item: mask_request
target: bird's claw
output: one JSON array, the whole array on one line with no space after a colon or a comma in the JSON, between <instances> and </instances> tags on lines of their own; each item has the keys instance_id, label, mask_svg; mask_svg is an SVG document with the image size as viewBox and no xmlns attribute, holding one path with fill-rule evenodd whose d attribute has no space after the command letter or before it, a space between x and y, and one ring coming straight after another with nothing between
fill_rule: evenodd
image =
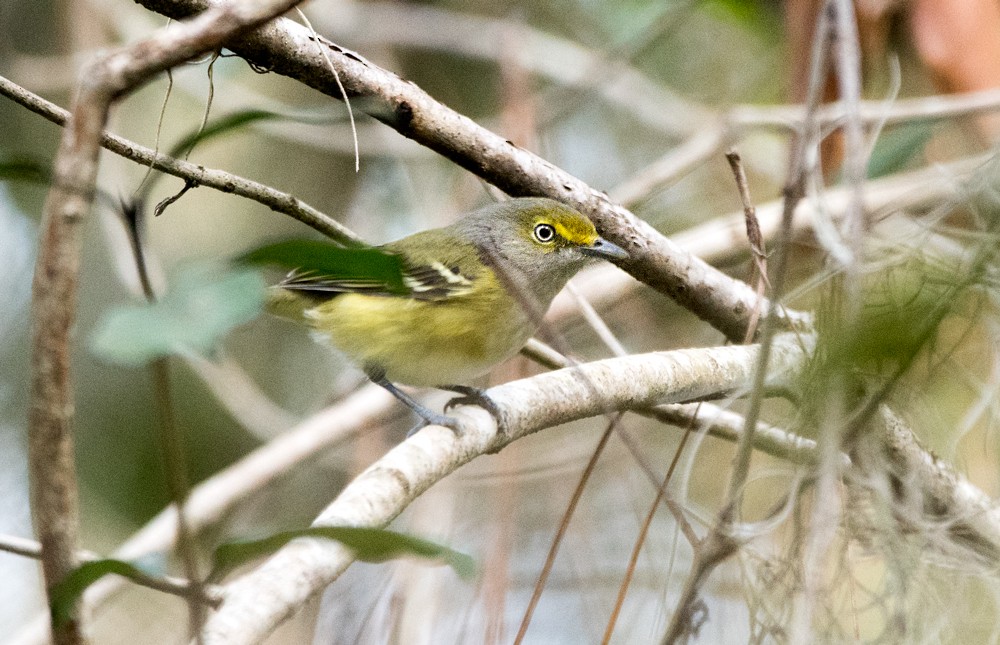
<instances>
[{"instance_id":1,"label":"bird's claw","mask_svg":"<svg viewBox=\"0 0 1000 645\"><path fill-rule=\"evenodd\" d=\"M456 385L440 386L439 388L455 392L461 395L450 400L445 404L444 409L446 412L450 409L462 405L475 405L487 410L497 423L499 433L506 435L507 431L503 419L503 415L500 406L487 395L484 390L475 387Z\"/></svg>"}]
</instances>

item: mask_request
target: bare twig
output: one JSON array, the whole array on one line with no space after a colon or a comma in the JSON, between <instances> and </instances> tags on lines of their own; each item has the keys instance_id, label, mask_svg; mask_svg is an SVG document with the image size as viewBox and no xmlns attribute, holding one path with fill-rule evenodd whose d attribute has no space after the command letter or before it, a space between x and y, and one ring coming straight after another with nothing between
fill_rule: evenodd
<instances>
[{"instance_id":1,"label":"bare twig","mask_svg":"<svg viewBox=\"0 0 1000 645\"><path fill-rule=\"evenodd\" d=\"M221 588L217 585L192 584L191 581L171 576L155 576L147 574L143 574L126 579L141 586L213 606L218 606L222 601L222 595ZM21 537L5 535L0 535L0 550L30 558L41 559L42 555L42 548L39 542ZM79 551L76 555L78 562L89 562L103 559L101 555L88 551Z\"/></svg>"},{"instance_id":2,"label":"bare twig","mask_svg":"<svg viewBox=\"0 0 1000 645\"><path fill-rule=\"evenodd\" d=\"M709 126L692 135L680 145L672 149L657 160L646 166L638 173L609 191L609 197L627 207L633 207L656 190L660 190L678 180L715 154L722 148L727 137L724 124L713 127Z\"/></svg>"},{"instance_id":3,"label":"bare twig","mask_svg":"<svg viewBox=\"0 0 1000 645\"><path fill-rule=\"evenodd\" d=\"M213 169L167 156L119 136L105 132L101 136L101 145L112 152L134 161L180 178L192 185L209 187L256 201L276 211L288 215L346 245L357 245L363 243L355 234L333 219L291 195L262 184L221 170ZM69 112L0 76L0 93L54 123L64 126L69 118Z\"/></svg>"},{"instance_id":4,"label":"bare twig","mask_svg":"<svg viewBox=\"0 0 1000 645\"><path fill-rule=\"evenodd\" d=\"M294 4L293 0L265 3L228 4L208 12L185 25L169 28L131 47L108 54L86 69L74 103L73 114L61 142L54 166L54 184L46 200L33 288L32 378L29 429L29 462L36 527L43 549L42 564L48 591L61 581L76 565L75 555L78 514L72 428L73 410L70 339L75 317L77 275L80 259L80 225L89 211L95 191L99 145L111 103L155 73L213 49L240 30L265 21ZM53 631L56 644L85 642L76 617Z\"/></svg>"},{"instance_id":5,"label":"bare twig","mask_svg":"<svg viewBox=\"0 0 1000 645\"><path fill-rule=\"evenodd\" d=\"M184 569L185 575L196 592L201 588L198 564L197 545L187 517L186 503L189 493L189 486L182 431L176 423L171 392L169 358L159 356L150 364L160 430L160 446L169 495L176 509L176 544ZM203 607L193 596L189 601L189 621L192 635L200 643L198 636L204 616Z\"/></svg>"},{"instance_id":6,"label":"bare twig","mask_svg":"<svg viewBox=\"0 0 1000 645\"><path fill-rule=\"evenodd\" d=\"M531 597L522 617L518 630L513 641L514 645L520 645L524 640L537 604L540 599L553 566L555 559L568 527L580 500L584 489L595 469L597 462L614 430L615 426L620 422L622 414L618 413L612 420L602 434L585 467L574 490L571 498L563 514L558 528L552 540L542 568L534 586Z\"/></svg>"},{"instance_id":7,"label":"bare twig","mask_svg":"<svg viewBox=\"0 0 1000 645\"><path fill-rule=\"evenodd\" d=\"M182 358L197 375L216 399L241 426L262 441L269 441L298 424L299 418L270 400L241 366L223 351L218 350L212 360L196 355L187 355Z\"/></svg>"},{"instance_id":8,"label":"bare twig","mask_svg":"<svg viewBox=\"0 0 1000 645\"><path fill-rule=\"evenodd\" d=\"M695 409L688 424L685 429L675 453L652 502L635 541L624 576L621 582L615 604L608 620L602 640L602 645L608 645L611 641L618 618L637 565L640 552L661 501L667 500L671 508L691 545L697 544L697 537L690 525L685 519L678 505L667 497L667 489L697 421L700 403L695 405Z\"/></svg>"},{"instance_id":9,"label":"bare twig","mask_svg":"<svg viewBox=\"0 0 1000 645\"><path fill-rule=\"evenodd\" d=\"M186 576L195 593L189 598L189 614L190 632L197 640L204 614L203 607L199 599L201 583L196 545L187 519L185 506L189 490L187 467L182 433L176 422L171 392L169 357L157 357L149 365L152 378L159 425L159 435L162 461L166 477L169 498L176 509L176 542ZM122 204L122 214L131 244L134 262L143 294L149 304L157 303L157 297L150 278L146 255L142 244L143 220L143 210L140 204Z\"/></svg>"},{"instance_id":10,"label":"bare twig","mask_svg":"<svg viewBox=\"0 0 1000 645\"><path fill-rule=\"evenodd\" d=\"M852 347L859 335L867 332L861 326L862 301L861 280L865 239L868 227L864 210L864 184L867 161L865 140L860 118L861 82L861 62L854 6L851 1L829 0L821 11L820 23L830 22L832 35L830 46L840 100L847 118L843 127L845 152L842 170L849 196L846 212L841 225L844 253L833 254L840 265L838 280L833 284L832 298L836 304L829 313L829 329L835 329L839 342ZM840 523L842 503L840 498L841 472L837 461L852 406L852 382L854 378L851 366L842 363L830 366L819 374L823 395L815 402L809 402L819 423L821 461L816 486L817 503L812 506L802 552L802 587L796 598L790 630L792 641L808 640L815 604L821 596L820 583L823 560L835 538Z\"/></svg>"},{"instance_id":11,"label":"bare twig","mask_svg":"<svg viewBox=\"0 0 1000 645\"><path fill-rule=\"evenodd\" d=\"M759 299L763 302L765 287L769 286L767 271L767 256L763 237L749 191L749 187L740 156L734 148L725 154L727 160L733 172L744 211L744 216L746 231L752 258L752 267L748 282L755 282L753 278L754 268L756 271L756 288ZM756 309L743 342L751 342L756 335L760 311Z\"/></svg>"},{"instance_id":12,"label":"bare twig","mask_svg":"<svg viewBox=\"0 0 1000 645\"><path fill-rule=\"evenodd\" d=\"M199 600L201 583L196 546L186 516L185 504L189 491L187 468L182 434L176 422L171 392L169 357L157 357L149 365L153 383L159 426L161 457L166 477L169 498L176 509L176 542L186 576L194 592L189 599L189 619L191 636L198 638L204 613L202 604ZM131 245L134 262L143 294L149 304L157 302L157 297L149 275L147 260L142 243L143 221L143 210L140 204L122 204L122 214Z\"/></svg>"},{"instance_id":13,"label":"bare twig","mask_svg":"<svg viewBox=\"0 0 1000 645\"><path fill-rule=\"evenodd\" d=\"M989 89L970 93L906 98L897 100L887 109L884 101L858 101L857 106L857 117L864 126L879 124L892 125L916 121L949 119L976 114L1000 111L1000 89ZM760 106L742 105L734 108L728 112L729 121L735 128L770 127L785 130L798 131L806 118L807 106ZM846 118L846 106L838 103L821 106L815 116L817 122L824 130L842 124Z\"/></svg>"},{"instance_id":14,"label":"bare twig","mask_svg":"<svg viewBox=\"0 0 1000 645\"><path fill-rule=\"evenodd\" d=\"M739 544L732 530L737 518L737 509L748 475L753 446L753 437L761 411L766 377L773 343L777 333L776 315L780 301L783 296L790 246L793 214L803 195L808 168L807 155L817 140L818 130L810 125L819 102L821 84L827 68L826 50L831 33L828 16L823 12L815 30L807 99L806 129L793 143L788 182L785 188L781 232L770 303L761 334L761 350L755 372L744 432L739 441L725 500L714 525L709 533L697 547L695 560L663 640L664 645L677 642L696 629L696 609L702 584L716 567L735 552Z\"/></svg>"}]
</instances>

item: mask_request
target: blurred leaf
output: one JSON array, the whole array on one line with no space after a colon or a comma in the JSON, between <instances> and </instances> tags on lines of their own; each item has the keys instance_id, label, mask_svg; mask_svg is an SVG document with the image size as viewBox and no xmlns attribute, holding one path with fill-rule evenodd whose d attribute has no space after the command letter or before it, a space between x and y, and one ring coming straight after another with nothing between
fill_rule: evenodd
<instances>
[{"instance_id":1,"label":"blurred leaf","mask_svg":"<svg viewBox=\"0 0 1000 645\"><path fill-rule=\"evenodd\" d=\"M321 241L300 239L279 242L261 247L238 258L240 262L258 265L274 264L289 269L295 269L307 275L314 274L335 281L347 281L379 284L391 293L405 294L409 291L403 281L404 265L399 256L374 248L345 248Z\"/></svg>"},{"instance_id":2,"label":"blurred leaf","mask_svg":"<svg viewBox=\"0 0 1000 645\"><path fill-rule=\"evenodd\" d=\"M940 323L960 305L962 294L972 278L961 270L928 257L916 256L902 259L897 263L888 263L879 271L868 276L865 282L860 327L864 332L850 342L843 342L835 329L829 330L829 337L839 344L840 358L875 373L880 372L886 368L910 362L927 344L934 342Z\"/></svg>"},{"instance_id":3,"label":"blurred leaf","mask_svg":"<svg viewBox=\"0 0 1000 645\"><path fill-rule=\"evenodd\" d=\"M868 164L868 178L872 179L893 173L901 169L923 150L933 133L933 127L929 122L909 124L893 129L879 138Z\"/></svg>"},{"instance_id":4,"label":"blurred leaf","mask_svg":"<svg viewBox=\"0 0 1000 645\"><path fill-rule=\"evenodd\" d=\"M185 136L171 148L168 154L173 157L178 157L188 152L201 142L233 132L259 121L280 120L300 120L293 117L263 110L246 110L227 115L209 123L202 129L197 130Z\"/></svg>"},{"instance_id":5,"label":"blurred leaf","mask_svg":"<svg viewBox=\"0 0 1000 645\"><path fill-rule=\"evenodd\" d=\"M216 267L199 266L187 268L179 273L173 287L159 302L149 305L120 306L106 314L91 339L92 350L107 361L129 365L139 365L152 359L181 351L208 352L231 329L252 319L262 310L264 301L264 283L260 275L252 270L221 271Z\"/></svg>"},{"instance_id":6,"label":"blurred leaf","mask_svg":"<svg viewBox=\"0 0 1000 645\"><path fill-rule=\"evenodd\" d=\"M353 551L356 558L363 561L376 563L407 556L411 556L440 561L450 566L465 580L474 576L475 564L470 556L430 541L396 532L381 529L354 527L313 527L306 529L283 532L258 540L225 544L216 549L213 559L213 579L247 562L273 553L294 539L302 537L324 538L336 540Z\"/></svg>"},{"instance_id":7,"label":"blurred leaf","mask_svg":"<svg viewBox=\"0 0 1000 645\"><path fill-rule=\"evenodd\" d=\"M50 181L49 164L34 159L26 158L11 158L0 160L0 180L7 181L23 181L35 183L47 183Z\"/></svg>"},{"instance_id":8,"label":"blurred leaf","mask_svg":"<svg viewBox=\"0 0 1000 645\"><path fill-rule=\"evenodd\" d=\"M133 564L121 560L109 559L102 559L84 563L72 571L64 580L54 587L51 593L50 609L53 627L59 627L71 618L74 605L87 588L105 575L114 574L122 576L135 581L143 581L152 574L144 572Z\"/></svg>"},{"instance_id":9,"label":"blurred leaf","mask_svg":"<svg viewBox=\"0 0 1000 645\"><path fill-rule=\"evenodd\" d=\"M781 28L782 18L781 14L774 10L775 4L756 1L756 2L744 0L707 0L703 5L710 13L734 23L742 27L751 33L763 36L777 34Z\"/></svg>"}]
</instances>

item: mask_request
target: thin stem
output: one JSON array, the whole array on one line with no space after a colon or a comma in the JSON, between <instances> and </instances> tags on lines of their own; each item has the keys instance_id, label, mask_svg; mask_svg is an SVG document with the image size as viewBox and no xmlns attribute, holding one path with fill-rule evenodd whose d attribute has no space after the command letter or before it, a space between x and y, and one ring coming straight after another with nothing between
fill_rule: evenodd
<instances>
[{"instance_id":1,"label":"thin stem","mask_svg":"<svg viewBox=\"0 0 1000 645\"><path fill-rule=\"evenodd\" d=\"M639 555L660 503L666 497L668 486L696 422L701 404L698 404L689 424L685 429L680 442L666 473L641 527L633 547L625 575L620 585L619 592L611 615L608 621L601 645L609 644L638 562Z\"/></svg>"},{"instance_id":2,"label":"thin stem","mask_svg":"<svg viewBox=\"0 0 1000 645\"><path fill-rule=\"evenodd\" d=\"M266 206L277 212L285 214L325 234L334 240L346 246L357 246L365 244L358 236L335 220L288 193L225 171L209 168L168 156L124 138L107 132L101 132L100 145L114 153L143 165L180 178L194 186L205 186L253 200ZM70 115L68 111L48 101L0 75L0 93L55 124L65 127Z\"/></svg>"},{"instance_id":3,"label":"thin stem","mask_svg":"<svg viewBox=\"0 0 1000 645\"><path fill-rule=\"evenodd\" d=\"M541 571L534 587L531 598L523 616L513 643L518 645L522 643L530 624L535 609L538 603L554 564L555 559L566 532L580 500L584 489L594 471L597 462L605 447L615 427L622 417L620 412L607 426L585 467L575 488L570 501L561 519L560 524L554 536Z\"/></svg>"},{"instance_id":4,"label":"thin stem","mask_svg":"<svg viewBox=\"0 0 1000 645\"><path fill-rule=\"evenodd\" d=\"M192 583L191 581L171 576L156 576L143 574L118 578L152 589L187 599L195 599L200 603L215 607L219 606L223 600L222 589L216 585L204 585ZM42 556L42 548L40 543L34 540L10 535L0 535L0 551L40 560ZM103 559L101 555L88 551L79 551L76 558L81 562L89 562Z\"/></svg>"}]
</instances>

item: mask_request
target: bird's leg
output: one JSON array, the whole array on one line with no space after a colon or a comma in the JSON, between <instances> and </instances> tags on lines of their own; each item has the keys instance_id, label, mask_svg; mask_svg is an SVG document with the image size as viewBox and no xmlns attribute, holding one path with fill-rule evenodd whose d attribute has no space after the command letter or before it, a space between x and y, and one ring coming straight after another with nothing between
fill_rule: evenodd
<instances>
[{"instance_id":1,"label":"bird's leg","mask_svg":"<svg viewBox=\"0 0 1000 645\"><path fill-rule=\"evenodd\" d=\"M411 436L426 425L439 425L449 428L457 435L461 435L461 427L458 421L451 417L434 412L421 404L401 390L386 378L384 370L376 368L366 368L366 373L369 379L386 390L420 417L424 422L414 427L407 433L407 437Z\"/></svg>"},{"instance_id":2,"label":"bird's leg","mask_svg":"<svg viewBox=\"0 0 1000 645\"><path fill-rule=\"evenodd\" d=\"M463 396L456 397L447 402L444 407L446 412L450 409L459 405L468 404L476 405L488 411L497 423L499 433L506 435L507 430L503 421L503 415L500 406L487 395L483 389L461 385L440 385L436 388L454 392Z\"/></svg>"}]
</instances>

